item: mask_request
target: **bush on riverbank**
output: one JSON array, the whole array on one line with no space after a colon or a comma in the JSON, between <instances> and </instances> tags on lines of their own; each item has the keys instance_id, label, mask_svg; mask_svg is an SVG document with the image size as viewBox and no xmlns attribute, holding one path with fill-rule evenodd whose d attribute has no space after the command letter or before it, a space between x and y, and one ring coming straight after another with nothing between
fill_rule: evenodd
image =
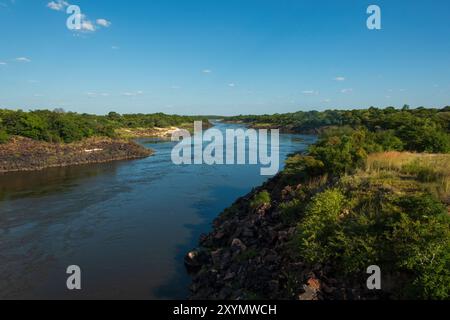
<instances>
[{"instance_id":1,"label":"bush on riverbank","mask_svg":"<svg viewBox=\"0 0 450 320\"><path fill-rule=\"evenodd\" d=\"M9 140L9 136L4 129L0 129L0 144L4 144L5 143Z\"/></svg>"}]
</instances>

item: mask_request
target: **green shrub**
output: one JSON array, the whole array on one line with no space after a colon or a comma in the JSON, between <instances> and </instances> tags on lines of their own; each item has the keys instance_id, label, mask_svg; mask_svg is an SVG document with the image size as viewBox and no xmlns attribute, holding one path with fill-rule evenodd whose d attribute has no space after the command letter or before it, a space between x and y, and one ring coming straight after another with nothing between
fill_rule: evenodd
<instances>
[{"instance_id":1,"label":"green shrub","mask_svg":"<svg viewBox=\"0 0 450 320\"><path fill-rule=\"evenodd\" d=\"M394 131L392 130L387 131L376 132L375 135L375 141L380 145L381 145L384 151L403 151L404 149L404 144L402 140L398 137L396 136Z\"/></svg>"},{"instance_id":2,"label":"green shrub","mask_svg":"<svg viewBox=\"0 0 450 320\"><path fill-rule=\"evenodd\" d=\"M450 298L450 218L445 207L431 195L425 194L383 197L376 197L374 193L362 198L360 193L355 194L355 200L346 199L340 190L332 189L318 195L307 206L304 217L300 222L297 229L296 248L298 254L309 263L332 263L336 270L348 275L360 274L362 278L367 267L374 264L379 265L386 274L401 274L407 281L395 283L391 293L400 298L445 299Z\"/></svg>"},{"instance_id":3,"label":"green shrub","mask_svg":"<svg viewBox=\"0 0 450 320\"><path fill-rule=\"evenodd\" d=\"M297 228L298 232L297 241L301 255L311 263L324 262L328 260L333 254L333 249L329 242L330 236L339 231L339 220L345 204L346 199L339 189L332 189L319 194L311 200L305 211L304 219L300 222Z\"/></svg>"},{"instance_id":4,"label":"green shrub","mask_svg":"<svg viewBox=\"0 0 450 320\"><path fill-rule=\"evenodd\" d=\"M370 134L365 130L355 130L350 134L338 136L327 134L315 145L312 146L309 151L310 155L323 163L327 173L337 176L354 172L355 170L364 166L367 158L368 154L373 152L382 151L382 147L375 142Z\"/></svg>"},{"instance_id":5,"label":"green shrub","mask_svg":"<svg viewBox=\"0 0 450 320\"><path fill-rule=\"evenodd\" d=\"M9 136L5 130L4 129L0 129L0 144L4 144L4 143L8 142L9 138Z\"/></svg>"},{"instance_id":6,"label":"green shrub","mask_svg":"<svg viewBox=\"0 0 450 320\"><path fill-rule=\"evenodd\" d=\"M264 190L256 195L250 203L250 207L253 209L256 209L264 205L270 204L271 202L271 198L270 194L266 191Z\"/></svg>"},{"instance_id":7,"label":"green shrub","mask_svg":"<svg viewBox=\"0 0 450 320\"><path fill-rule=\"evenodd\" d=\"M286 165L283 175L292 181L299 181L318 176L325 172L325 166L323 162L311 156L304 156L299 154L288 158L286 161Z\"/></svg>"},{"instance_id":8,"label":"green shrub","mask_svg":"<svg viewBox=\"0 0 450 320\"><path fill-rule=\"evenodd\" d=\"M391 222L392 232L386 236L391 246L392 254L397 257L395 263L398 269L407 271L412 274L411 281L405 288L404 293L408 298L437 299L446 299L450 298L450 222L448 216L442 215L435 215L439 212L432 212L432 215L421 214L423 218L415 219L421 212L415 212L411 213L403 212L396 220ZM429 211L432 209L425 208Z\"/></svg>"}]
</instances>

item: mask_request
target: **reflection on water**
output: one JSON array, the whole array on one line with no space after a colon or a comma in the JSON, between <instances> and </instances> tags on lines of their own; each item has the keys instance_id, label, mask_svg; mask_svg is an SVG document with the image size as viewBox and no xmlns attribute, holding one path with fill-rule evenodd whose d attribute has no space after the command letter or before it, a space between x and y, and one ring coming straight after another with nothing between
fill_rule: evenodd
<instances>
[{"instance_id":1,"label":"reflection on water","mask_svg":"<svg viewBox=\"0 0 450 320\"><path fill-rule=\"evenodd\" d=\"M115 174L116 167L120 164L115 162L108 166L90 165L56 168L52 168L40 171L9 173L0 175L0 200L11 200L19 198L44 196L56 192L60 192L75 185L78 180L90 178L104 174Z\"/></svg>"},{"instance_id":2,"label":"reflection on water","mask_svg":"<svg viewBox=\"0 0 450 320\"><path fill-rule=\"evenodd\" d=\"M119 299L186 298L189 280L182 263L183 254L196 245L199 235L209 230L211 221L226 207L268 178L259 176L259 166L174 166L169 159L174 143L146 139L140 142L156 151L155 156L140 160L45 170L39 172L15 173L0 176L0 298ZM281 135L280 156L305 149L306 145L313 142L315 138L309 136ZM78 292L66 291L66 267L74 264L82 268L82 290ZM219 124L218 129L224 129L230 126Z\"/></svg>"}]
</instances>

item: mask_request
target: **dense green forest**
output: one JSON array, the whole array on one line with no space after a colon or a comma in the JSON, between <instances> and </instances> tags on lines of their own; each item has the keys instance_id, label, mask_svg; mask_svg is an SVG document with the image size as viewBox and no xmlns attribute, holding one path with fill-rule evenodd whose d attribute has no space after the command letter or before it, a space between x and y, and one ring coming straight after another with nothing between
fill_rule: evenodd
<instances>
[{"instance_id":1,"label":"dense green forest","mask_svg":"<svg viewBox=\"0 0 450 320\"><path fill-rule=\"evenodd\" d=\"M8 140L9 136L21 136L37 140L41 140L51 142L64 142L68 143L81 140L93 136L99 136L116 137L115 130L119 128L144 128L177 126L199 120L207 120L206 117L167 115L162 113L152 114L130 114L122 115L112 112L105 116L85 114L81 114L59 110L52 111L44 110L33 111L29 112L0 109L0 143Z\"/></svg>"}]
</instances>

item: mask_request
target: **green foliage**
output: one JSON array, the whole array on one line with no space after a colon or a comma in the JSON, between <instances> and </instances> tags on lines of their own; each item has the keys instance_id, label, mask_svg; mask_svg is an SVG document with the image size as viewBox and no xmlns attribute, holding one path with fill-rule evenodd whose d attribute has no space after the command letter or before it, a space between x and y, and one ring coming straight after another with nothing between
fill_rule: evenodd
<instances>
[{"instance_id":1,"label":"green foliage","mask_svg":"<svg viewBox=\"0 0 450 320\"><path fill-rule=\"evenodd\" d=\"M397 131L397 135L404 141L406 150L419 152L440 153L448 153L450 150L450 141L449 134L443 130L435 123L428 121L417 120L413 123L401 126Z\"/></svg>"},{"instance_id":2,"label":"green foliage","mask_svg":"<svg viewBox=\"0 0 450 320\"><path fill-rule=\"evenodd\" d=\"M292 180L301 180L306 178L319 176L325 172L325 166L323 162L311 156L305 156L298 154L287 159L285 169L282 174Z\"/></svg>"},{"instance_id":3,"label":"green foliage","mask_svg":"<svg viewBox=\"0 0 450 320\"><path fill-rule=\"evenodd\" d=\"M396 136L394 131L392 130L389 130L385 131L379 131L375 133L374 137L374 141L381 146L384 151L402 151L404 150L405 144L400 138Z\"/></svg>"},{"instance_id":4,"label":"green foliage","mask_svg":"<svg viewBox=\"0 0 450 320\"><path fill-rule=\"evenodd\" d=\"M425 299L450 299L450 220L443 205L429 196L410 196L399 199L396 204L402 209L400 214L390 217L388 224L391 229L386 235L386 240L391 244L392 255L396 257L396 266L410 272L413 276L413 280L407 287L406 294L410 297L419 297Z\"/></svg>"},{"instance_id":5,"label":"green foliage","mask_svg":"<svg viewBox=\"0 0 450 320\"><path fill-rule=\"evenodd\" d=\"M7 134L5 130L0 128L0 144L6 143L9 139L9 135Z\"/></svg>"},{"instance_id":6,"label":"green foliage","mask_svg":"<svg viewBox=\"0 0 450 320\"><path fill-rule=\"evenodd\" d=\"M271 202L271 198L270 193L264 190L256 195L254 197L250 204L250 206L252 209L256 209L264 205L272 203Z\"/></svg>"},{"instance_id":7,"label":"green foliage","mask_svg":"<svg viewBox=\"0 0 450 320\"><path fill-rule=\"evenodd\" d=\"M395 283L394 293L401 298L446 299L450 298L450 219L444 206L432 196L425 194L386 197L374 196L363 196L359 191L347 198L338 189L330 189L314 197L307 207L304 217L300 221L297 228L297 236L295 242L298 254L309 263L331 263L337 269L348 275L363 274L367 266L375 264L382 266L386 273L402 274L408 281Z\"/></svg>"},{"instance_id":8,"label":"green foliage","mask_svg":"<svg viewBox=\"0 0 450 320\"><path fill-rule=\"evenodd\" d=\"M374 142L371 135L365 130L355 130L351 132L343 134L328 134L322 137L318 143L310 148L309 153L312 156L323 163L328 173L335 175L339 175L353 172L354 170L363 166L368 155L368 153L379 151L383 148Z\"/></svg>"},{"instance_id":9,"label":"green foliage","mask_svg":"<svg viewBox=\"0 0 450 320\"><path fill-rule=\"evenodd\" d=\"M304 217L298 226L298 244L301 255L311 263L324 262L333 255L331 248L327 242L332 234L338 231L340 216L344 208L345 202L345 197L338 189L332 189L319 194L312 199L310 204L307 206Z\"/></svg>"}]
</instances>

